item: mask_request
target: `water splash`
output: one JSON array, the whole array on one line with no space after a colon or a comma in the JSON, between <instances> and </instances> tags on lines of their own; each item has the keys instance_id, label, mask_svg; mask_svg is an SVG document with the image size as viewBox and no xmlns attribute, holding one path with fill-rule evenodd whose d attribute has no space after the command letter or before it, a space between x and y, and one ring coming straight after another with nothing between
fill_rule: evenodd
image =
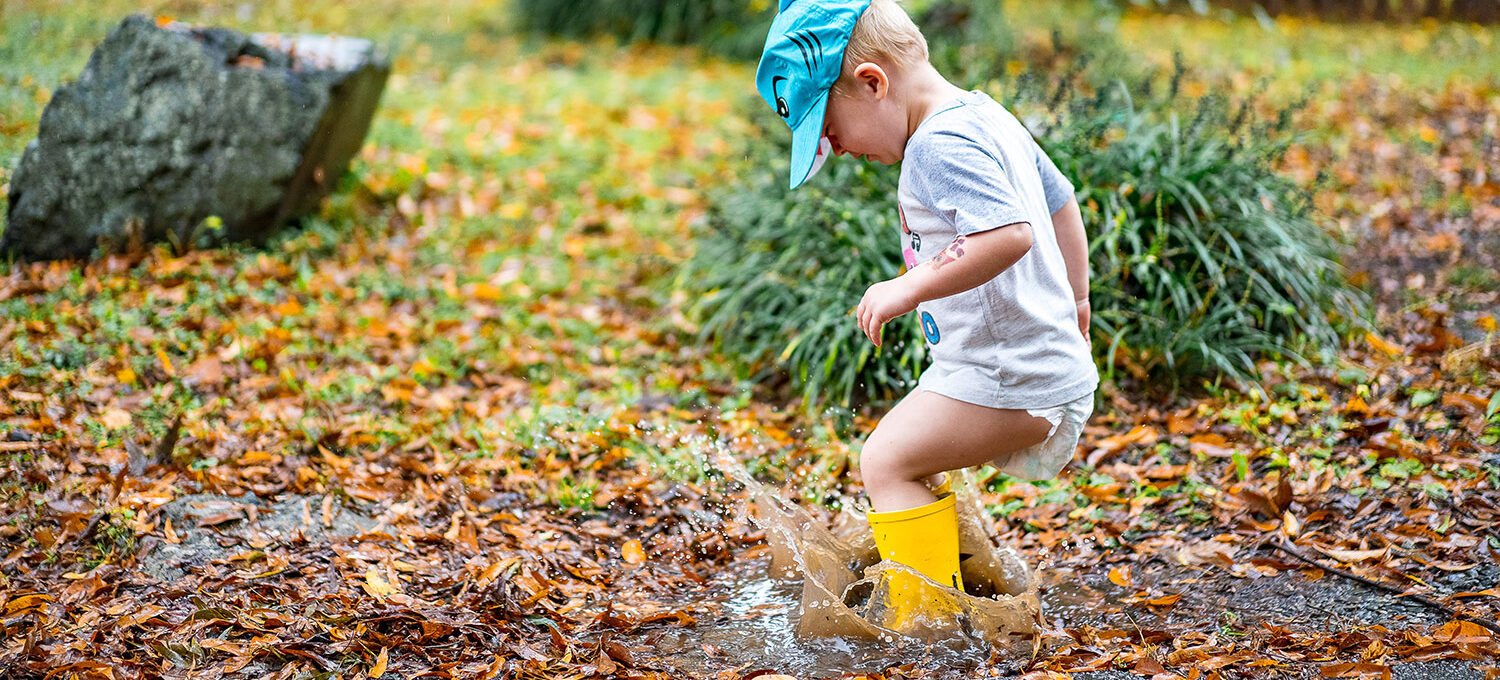
<instances>
[{"instance_id":1,"label":"water splash","mask_svg":"<svg viewBox=\"0 0 1500 680\"><path fill-rule=\"evenodd\" d=\"M873 623L883 598L883 571L908 568L893 562L880 560L867 519L859 509L842 508L830 527L751 477L741 464L720 447L707 447L707 461L746 489L751 512L749 519L766 532L771 554L771 576L788 581L801 580L802 590L796 620L796 635L811 638L849 638L889 642L908 637L954 649L976 650L992 645L1007 649L1036 635L1040 609L1037 578L1014 549L1002 544L991 530L971 478L964 472L953 474L960 526L961 573L967 592L961 592L922 577L923 597L935 603L927 616L918 617L898 632Z\"/></svg>"}]
</instances>

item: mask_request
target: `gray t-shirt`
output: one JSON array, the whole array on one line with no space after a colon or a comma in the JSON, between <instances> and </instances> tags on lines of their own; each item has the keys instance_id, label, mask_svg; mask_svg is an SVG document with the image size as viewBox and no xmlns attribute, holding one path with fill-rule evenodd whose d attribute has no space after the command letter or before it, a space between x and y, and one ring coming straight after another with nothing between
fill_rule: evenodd
<instances>
[{"instance_id":1,"label":"gray t-shirt","mask_svg":"<svg viewBox=\"0 0 1500 680\"><path fill-rule=\"evenodd\" d=\"M983 92L973 91L951 100L922 122L906 144L898 191L904 256L909 269L946 249L958 237L1022 222L1031 223L1034 246L1009 269L974 289L920 304L917 311L933 362L920 377L920 388L973 404L1006 409L1044 408L1064 404L1092 394L1100 380L1089 349L1078 327L1077 310L1050 216L1073 198L1073 188L1014 115Z\"/></svg>"}]
</instances>

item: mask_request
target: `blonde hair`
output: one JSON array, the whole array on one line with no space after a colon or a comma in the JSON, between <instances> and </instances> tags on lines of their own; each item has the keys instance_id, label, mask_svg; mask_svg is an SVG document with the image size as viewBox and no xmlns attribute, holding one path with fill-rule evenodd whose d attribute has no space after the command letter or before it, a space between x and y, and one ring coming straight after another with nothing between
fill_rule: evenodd
<instances>
[{"instance_id":1,"label":"blonde hair","mask_svg":"<svg viewBox=\"0 0 1500 680\"><path fill-rule=\"evenodd\" d=\"M927 62L929 55L927 43L920 30L895 0L871 0L869 5L856 22L844 52L840 76L831 87L831 94L844 97L853 85L852 70L861 63L872 62L886 66L908 66Z\"/></svg>"}]
</instances>

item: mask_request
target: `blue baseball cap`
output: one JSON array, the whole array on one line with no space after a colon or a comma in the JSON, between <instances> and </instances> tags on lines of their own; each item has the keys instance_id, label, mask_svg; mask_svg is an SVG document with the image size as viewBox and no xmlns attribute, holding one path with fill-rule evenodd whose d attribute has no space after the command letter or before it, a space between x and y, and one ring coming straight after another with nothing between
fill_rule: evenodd
<instances>
[{"instance_id":1,"label":"blue baseball cap","mask_svg":"<svg viewBox=\"0 0 1500 680\"><path fill-rule=\"evenodd\" d=\"M869 4L870 0L780 0L778 14L772 22L756 75L756 86L763 98L792 129L793 137L790 177L790 187L795 188L815 174L830 151L830 145L823 136L824 120L829 90L840 75L845 48L854 26Z\"/></svg>"}]
</instances>

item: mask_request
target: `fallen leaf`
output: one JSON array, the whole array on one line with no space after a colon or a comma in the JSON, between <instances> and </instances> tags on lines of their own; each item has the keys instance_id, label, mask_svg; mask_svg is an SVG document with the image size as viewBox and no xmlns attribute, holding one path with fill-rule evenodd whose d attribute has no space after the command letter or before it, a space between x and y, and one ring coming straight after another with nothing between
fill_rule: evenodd
<instances>
[{"instance_id":1,"label":"fallen leaf","mask_svg":"<svg viewBox=\"0 0 1500 680\"><path fill-rule=\"evenodd\" d=\"M1370 346L1392 357L1397 357L1407 353L1408 351L1405 347L1388 342L1373 332L1367 332L1366 340Z\"/></svg>"},{"instance_id":2,"label":"fallen leaf","mask_svg":"<svg viewBox=\"0 0 1500 680\"><path fill-rule=\"evenodd\" d=\"M388 648L382 646L375 663L371 668L368 674L371 679L379 678L385 673L388 662Z\"/></svg>"},{"instance_id":3,"label":"fallen leaf","mask_svg":"<svg viewBox=\"0 0 1500 680\"><path fill-rule=\"evenodd\" d=\"M636 539L629 539L622 547L622 558L628 563L634 565L644 563L646 556L643 547L640 541Z\"/></svg>"},{"instance_id":4,"label":"fallen leaf","mask_svg":"<svg viewBox=\"0 0 1500 680\"><path fill-rule=\"evenodd\" d=\"M1469 621L1451 621L1440 626L1434 634L1434 640L1441 642L1464 643L1481 643L1490 641L1493 636L1491 632L1483 626Z\"/></svg>"},{"instance_id":5,"label":"fallen leaf","mask_svg":"<svg viewBox=\"0 0 1500 680\"><path fill-rule=\"evenodd\" d=\"M1338 561L1348 563L1360 562L1373 559L1382 558L1387 554L1389 548L1384 548L1368 550L1343 550L1323 547L1313 544L1315 548L1326 555Z\"/></svg>"},{"instance_id":6,"label":"fallen leaf","mask_svg":"<svg viewBox=\"0 0 1500 680\"><path fill-rule=\"evenodd\" d=\"M379 569L373 564L368 567L362 587L370 595L379 599L383 599L400 591L382 576Z\"/></svg>"}]
</instances>

